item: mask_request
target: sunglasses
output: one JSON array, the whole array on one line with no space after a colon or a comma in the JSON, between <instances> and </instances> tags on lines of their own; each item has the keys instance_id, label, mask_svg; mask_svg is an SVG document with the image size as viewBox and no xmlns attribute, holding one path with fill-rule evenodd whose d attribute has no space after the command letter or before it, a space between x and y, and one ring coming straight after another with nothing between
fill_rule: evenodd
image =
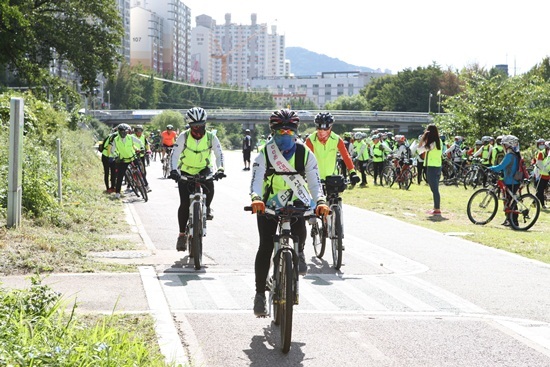
<instances>
[{"instance_id":1,"label":"sunglasses","mask_svg":"<svg viewBox=\"0 0 550 367\"><path fill-rule=\"evenodd\" d=\"M322 125L318 125L317 128L319 130L328 130L332 127L331 126L324 124Z\"/></svg>"},{"instance_id":2,"label":"sunglasses","mask_svg":"<svg viewBox=\"0 0 550 367\"><path fill-rule=\"evenodd\" d=\"M275 134L280 135L285 135L294 136L296 132L290 129L279 129L275 131Z\"/></svg>"}]
</instances>

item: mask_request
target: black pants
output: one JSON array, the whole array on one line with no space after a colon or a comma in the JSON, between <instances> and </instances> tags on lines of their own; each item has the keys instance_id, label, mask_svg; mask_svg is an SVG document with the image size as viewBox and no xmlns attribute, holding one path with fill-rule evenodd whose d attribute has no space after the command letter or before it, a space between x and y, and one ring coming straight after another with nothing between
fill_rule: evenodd
<instances>
[{"instance_id":1,"label":"black pants","mask_svg":"<svg viewBox=\"0 0 550 367\"><path fill-rule=\"evenodd\" d=\"M380 182L382 185L382 179L383 181L382 174L382 173L384 165L384 161L378 162L374 162L373 160L374 181L376 185L377 179L379 176L380 178Z\"/></svg>"},{"instance_id":2,"label":"black pants","mask_svg":"<svg viewBox=\"0 0 550 367\"><path fill-rule=\"evenodd\" d=\"M255 260L255 273L256 293L264 293L266 289L266 280L269 273L270 263L274 248L273 237L277 230L278 221L274 217L257 216L257 222L260 241ZM304 217L298 219L291 224L291 234L299 236L299 251L302 252L304 248L307 236L307 232Z\"/></svg>"},{"instance_id":3,"label":"black pants","mask_svg":"<svg viewBox=\"0 0 550 367\"><path fill-rule=\"evenodd\" d=\"M419 185L421 183L424 172L425 171L424 162L422 161L417 160L417 180Z\"/></svg>"},{"instance_id":4,"label":"black pants","mask_svg":"<svg viewBox=\"0 0 550 367\"><path fill-rule=\"evenodd\" d=\"M190 194L194 192L195 189L193 184L186 181L178 181L178 187L180 199L180 205L178 209L178 222L180 234L185 232L187 223L189 218ZM209 209L214 196L214 184L211 179L204 184L203 191L206 196L206 205Z\"/></svg>"},{"instance_id":5,"label":"black pants","mask_svg":"<svg viewBox=\"0 0 550 367\"><path fill-rule=\"evenodd\" d=\"M539 200L541 204L541 206L545 205L545 197L544 193L548 185L549 180L540 178L539 179L537 186L537 191L536 196Z\"/></svg>"},{"instance_id":6,"label":"black pants","mask_svg":"<svg viewBox=\"0 0 550 367\"><path fill-rule=\"evenodd\" d=\"M115 172L114 162L110 163L108 157L104 155L102 155L102 162L104 170L104 181L106 189L115 188L116 179Z\"/></svg>"},{"instance_id":7,"label":"black pants","mask_svg":"<svg viewBox=\"0 0 550 367\"><path fill-rule=\"evenodd\" d=\"M360 171L361 177L361 184L367 184L367 179L366 174L368 161L359 161L358 159L358 167Z\"/></svg>"},{"instance_id":8,"label":"black pants","mask_svg":"<svg viewBox=\"0 0 550 367\"><path fill-rule=\"evenodd\" d=\"M121 192L122 182L124 178L126 170L127 170L129 163L123 162L116 162L114 166L115 166L116 174L116 179L115 190L116 194Z\"/></svg>"}]
</instances>

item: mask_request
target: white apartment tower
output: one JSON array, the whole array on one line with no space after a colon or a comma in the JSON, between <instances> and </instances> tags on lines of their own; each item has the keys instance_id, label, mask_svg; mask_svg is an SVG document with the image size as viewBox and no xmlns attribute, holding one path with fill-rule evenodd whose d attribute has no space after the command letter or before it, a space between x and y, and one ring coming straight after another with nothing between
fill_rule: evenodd
<instances>
[{"instance_id":1,"label":"white apartment tower","mask_svg":"<svg viewBox=\"0 0 550 367\"><path fill-rule=\"evenodd\" d=\"M130 38L131 42L130 65L142 65L145 69L153 71L159 75L163 75L163 57L164 53L163 48L163 39L164 19L157 14L148 9L143 8L140 1L136 1L130 12L132 21L131 26Z\"/></svg>"},{"instance_id":2,"label":"white apartment tower","mask_svg":"<svg viewBox=\"0 0 550 367\"><path fill-rule=\"evenodd\" d=\"M223 84L234 85L246 88L250 86L251 78L262 77L276 77L285 75L285 37L276 33L276 26L271 27L271 34L268 33L268 28L266 24L258 24L256 14L251 14L251 25L244 25L231 23L231 14L225 14L225 24L219 26L209 16L201 15L196 18L197 26L193 34L192 40L193 56L192 69L196 72L200 71L200 82L205 85L212 84Z\"/></svg>"},{"instance_id":3,"label":"white apartment tower","mask_svg":"<svg viewBox=\"0 0 550 367\"><path fill-rule=\"evenodd\" d=\"M190 8L186 6L182 0L161 0L147 1L143 0L143 2L134 0L134 6L140 5L141 8L147 9L156 14L159 20L162 19L162 28L156 33L161 37L159 41L162 49L162 70L165 75L177 80L189 81L190 77L190 70L191 52L190 48L191 38L191 13ZM151 23L144 23L137 26L146 29L151 26Z\"/></svg>"},{"instance_id":4,"label":"white apartment tower","mask_svg":"<svg viewBox=\"0 0 550 367\"><path fill-rule=\"evenodd\" d=\"M131 24L130 11L130 0L117 0L117 6L123 22L124 31L124 35L122 40L122 44L120 53L124 56L124 60L128 63L130 63L130 28Z\"/></svg>"}]
</instances>

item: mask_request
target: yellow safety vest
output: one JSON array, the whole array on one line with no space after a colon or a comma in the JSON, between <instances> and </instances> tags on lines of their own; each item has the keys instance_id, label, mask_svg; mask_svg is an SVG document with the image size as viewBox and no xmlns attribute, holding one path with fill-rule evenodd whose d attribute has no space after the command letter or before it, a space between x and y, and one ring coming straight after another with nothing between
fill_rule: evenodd
<instances>
[{"instance_id":1,"label":"yellow safety vest","mask_svg":"<svg viewBox=\"0 0 550 367\"><path fill-rule=\"evenodd\" d=\"M384 160L384 149L381 148L381 142L377 142L379 143L374 144L372 149L373 151L373 162L383 162Z\"/></svg>"},{"instance_id":2,"label":"yellow safety vest","mask_svg":"<svg viewBox=\"0 0 550 367\"><path fill-rule=\"evenodd\" d=\"M132 161L132 159L135 155L135 151L133 139L130 135L126 135L126 136L123 142L122 138L118 134L113 141L119 159L127 163Z\"/></svg>"},{"instance_id":3,"label":"yellow safety vest","mask_svg":"<svg viewBox=\"0 0 550 367\"><path fill-rule=\"evenodd\" d=\"M332 132L324 145L318 140L317 134L312 134L309 138L312 144L313 148L313 152L317 160L319 171L320 178L323 179L327 176L333 175L337 172L336 161L338 149L338 145L339 139L338 135Z\"/></svg>"},{"instance_id":4,"label":"yellow safety vest","mask_svg":"<svg viewBox=\"0 0 550 367\"><path fill-rule=\"evenodd\" d=\"M264 181L262 193L264 201L269 204L277 195L280 192L289 190L290 188L280 174L276 174L272 166L268 163L269 161L265 147L261 152L264 156L266 164L266 176L264 177ZM296 169L295 161L296 153L288 160L289 165L295 169ZM308 159L308 155L311 151L304 146L305 150L304 155L304 168L306 164ZM290 201L299 200L294 194ZM309 191L309 190L306 184L305 190ZM297 174L303 173L302 171Z\"/></svg>"},{"instance_id":5,"label":"yellow safety vest","mask_svg":"<svg viewBox=\"0 0 550 367\"><path fill-rule=\"evenodd\" d=\"M426 158L424 164L424 166L429 167L441 167L442 165L442 149L437 149L437 145L434 143L435 147L434 149L426 152L427 157ZM443 146L442 142L441 141L441 146Z\"/></svg>"},{"instance_id":6,"label":"yellow safety vest","mask_svg":"<svg viewBox=\"0 0 550 367\"><path fill-rule=\"evenodd\" d=\"M206 131L205 135L198 141L192 136L189 130L186 137L185 145L179 158L178 168L182 171L192 175L198 174L202 170L210 165L210 160L212 144L212 132Z\"/></svg>"}]
</instances>

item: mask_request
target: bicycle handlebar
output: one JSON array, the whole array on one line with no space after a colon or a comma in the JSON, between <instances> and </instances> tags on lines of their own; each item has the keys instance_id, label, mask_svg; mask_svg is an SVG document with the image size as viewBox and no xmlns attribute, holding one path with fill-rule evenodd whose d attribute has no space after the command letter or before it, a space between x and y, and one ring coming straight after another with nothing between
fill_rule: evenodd
<instances>
[{"instance_id":1,"label":"bicycle handlebar","mask_svg":"<svg viewBox=\"0 0 550 367\"><path fill-rule=\"evenodd\" d=\"M279 217L305 217L306 219L318 217L314 213L305 215L307 212L311 212L311 207L306 207L286 206L279 208L275 209L271 208L266 208L264 213L259 212L256 214L264 216L269 215ZM243 211L252 211L252 206L245 206Z\"/></svg>"}]
</instances>

